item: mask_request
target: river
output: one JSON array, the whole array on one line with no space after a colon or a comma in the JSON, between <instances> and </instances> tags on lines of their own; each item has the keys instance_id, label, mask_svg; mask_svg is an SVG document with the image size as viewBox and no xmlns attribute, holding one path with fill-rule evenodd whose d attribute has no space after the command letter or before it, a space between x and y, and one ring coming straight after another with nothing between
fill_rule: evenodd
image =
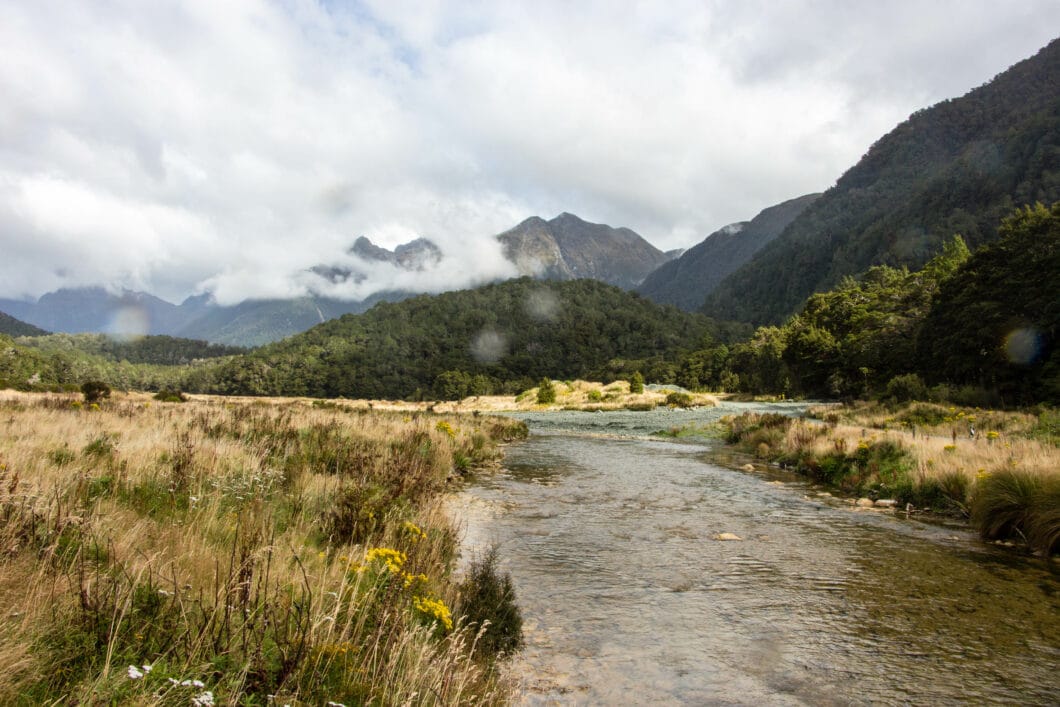
<instances>
[{"instance_id":1,"label":"river","mask_svg":"<svg viewBox=\"0 0 1060 707\"><path fill-rule=\"evenodd\" d=\"M456 513L465 521L465 555L495 542L505 570L512 574L525 623L526 648L512 661L523 704L1057 704L1060 699L1060 579L1054 562L982 543L964 527L906 518L905 514L858 510L803 478L760 466L754 473L727 467L709 440L688 442L653 439L651 431L700 424L755 405L726 404L715 410L620 413L525 414L532 438L507 449L504 470L476 481L458 496ZM714 539L723 532L741 537L737 542Z\"/></svg>"}]
</instances>

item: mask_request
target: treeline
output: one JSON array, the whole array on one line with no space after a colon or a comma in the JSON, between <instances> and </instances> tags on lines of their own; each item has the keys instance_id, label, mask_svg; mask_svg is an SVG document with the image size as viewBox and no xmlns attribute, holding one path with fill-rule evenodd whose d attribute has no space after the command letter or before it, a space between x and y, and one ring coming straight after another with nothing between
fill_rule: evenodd
<instances>
[{"instance_id":1,"label":"treeline","mask_svg":"<svg viewBox=\"0 0 1060 707\"><path fill-rule=\"evenodd\" d=\"M136 364L153 364L174 366L188 364L198 360L237 355L247 351L242 347L210 343L206 341L161 335L152 335L125 339L112 337L102 334L71 334L57 333L44 336L27 337L16 339L16 343L50 352L78 352L101 357L114 362L126 362Z\"/></svg>"},{"instance_id":2,"label":"treeline","mask_svg":"<svg viewBox=\"0 0 1060 707\"><path fill-rule=\"evenodd\" d=\"M717 345L700 350L683 359L676 382L692 388L717 388L754 393L839 397L889 396L901 399L937 397L970 404L1009 405L1060 401L1060 361L1056 347L1060 315L1060 202L1048 208L1040 204L1017 210L1000 225L998 240L970 254L961 237L955 237L922 269L914 272L885 266L872 267L860 280L846 277L837 289L810 296L799 313L779 327L760 327L749 340L730 347Z\"/></svg>"},{"instance_id":3,"label":"treeline","mask_svg":"<svg viewBox=\"0 0 1060 707\"><path fill-rule=\"evenodd\" d=\"M451 399L490 393L515 393L535 385L542 377L613 379L641 370L649 379L673 379L682 356L719 338L735 335L704 317L653 303L640 296L594 280L547 283L524 278L470 290L413 298L397 303L381 303L365 314L344 316L288 339L191 374L186 382L186 390L230 394L368 398Z\"/></svg>"},{"instance_id":4,"label":"treeline","mask_svg":"<svg viewBox=\"0 0 1060 707\"><path fill-rule=\"evenodd\" d=\"M84 381L101 381L114 388L156 391L165 388L178 388L192 371L209 366L219 358L245 352L241 348L209 344L205 342L165 336L150 336L128 341L115 340L100 334L50 334L43 336L13 338L0 334L0 388L14 388L22 390L77 390Z\"/></svg>"}]
</instances>

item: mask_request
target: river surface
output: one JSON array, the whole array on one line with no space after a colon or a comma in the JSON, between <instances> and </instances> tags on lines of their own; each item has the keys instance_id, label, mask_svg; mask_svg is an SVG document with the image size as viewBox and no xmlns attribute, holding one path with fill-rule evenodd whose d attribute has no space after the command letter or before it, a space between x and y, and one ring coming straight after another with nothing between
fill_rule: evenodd
<instances>
[{"instance_id":1,"label":"river surface","mask_svg":"<svg viewBox=\"0 0 1060 707\"><path fill-rule=\"evenodd\" d=\"M533 436L506 449L505 469L470 485L456 500L468 551L497 543L503 568L512 574L525 623L526 646L513 662L523 704L810 704L1060 704L1060 580L1055 562L984 544L963 526L932 524L897 513L858 510L821 487L777 469L733 470L747 459L723 459L710 440L682 441L652 439L652 431L706 424L720 415L757 406L728 404L714 410L632 413L525 414ZM742 541L715 540L720 533L733 533Z\"/></svg>"}]
</instances>

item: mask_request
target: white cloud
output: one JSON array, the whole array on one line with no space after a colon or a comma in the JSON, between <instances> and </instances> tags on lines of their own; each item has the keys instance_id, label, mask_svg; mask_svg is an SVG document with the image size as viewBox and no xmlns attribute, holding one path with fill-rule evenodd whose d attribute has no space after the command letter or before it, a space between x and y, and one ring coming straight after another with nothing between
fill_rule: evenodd
<instances>
[{"instance_id":1,"label":"white cloud","mask_svg":"<svg viewBox=\"0 0 1060 707\"><path fill-rule=\"evenodd\" d=\"M420 235L436 240L448 257L429 275L376 268L367 282L328 289L334 295L362 297L375 287L409 287L430 292L511 273L490 237L528 216L572 211L590 220L632 227L661 248L687 246L726 223L749 218L767 205L828 186L880 136L915 109L971 89L1045 44L1060 20L1056 2L889 3L719 2L460 3L378 0L356 3L264 0L68 3L44 0L32 3L0 3L0 96L0 296L38 295L61 286L100 284L148 290L175 299L207 287L223 301L305 293L313 264L336 262L359 234L390 247Z\"/></svg>"}]
</instances>

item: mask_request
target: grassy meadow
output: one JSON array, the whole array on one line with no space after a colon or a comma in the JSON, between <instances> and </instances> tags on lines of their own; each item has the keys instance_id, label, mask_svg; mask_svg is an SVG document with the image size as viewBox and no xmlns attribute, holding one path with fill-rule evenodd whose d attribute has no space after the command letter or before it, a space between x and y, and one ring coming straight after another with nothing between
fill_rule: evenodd
<instances>
[{"instance_id":1,"label":"grassy meadow","mask_svg":"<svg viewBox=\"0 0 1060 707\"><path fill-rule=\"evenodd\" d=\"M496 646L517 646L517 621L497 628L480 620L513 598L489 557L464 578L454 573L458 537L450 519L441 509L441 496L454 478L499 456L498 443L526 436L523 423L491 417L373 409L333 402L274 399L243 400L199 397L184 403L160 403L143 394L115 395L97 405L84 405L79 397L2 392L0 406L0 704L488 704L505 702L511 688L498 677ZM484 595L493 606L475 604Z\"/></svg>"},{"instance_id":2,"label":"grassy meadow","mask_svg":"<svg viewBox=\"0 0 1060 707\"><path fill-rule=\"evenodd\" d=\"M876 403L859 404L813 408L807 421L776 415L748 414L726 420L729 441L760 458L777 462L854 494L896 501L898 508L912 507L968 517L986 539L1024 542L1041 552L1060 552L1060 416L1051 408L1032 412L1007 412L922 403L889 406Z\"/></svg>"}]
</instances>

